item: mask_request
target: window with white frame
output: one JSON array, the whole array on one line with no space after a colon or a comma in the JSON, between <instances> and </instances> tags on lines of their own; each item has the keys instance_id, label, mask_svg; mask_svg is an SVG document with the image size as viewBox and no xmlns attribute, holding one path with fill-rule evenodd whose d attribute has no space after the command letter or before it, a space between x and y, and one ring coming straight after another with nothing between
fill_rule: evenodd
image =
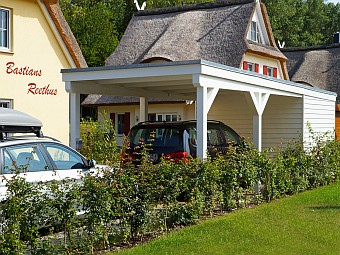
<instances>
[{"instance_id":1,"label":"window with white frame","mask_svg":"<svg viewBox=\"0 0 340 255\"><path fill-rule=\"evenodd\" d=\"M167 121L165 122L172 121L177 121L179 119L178 114L174 113L151 113L149 114L148 115L148 120L151 121Z\"/></svg>"},{"instance_id":2,"label":"window with white frame","mask_svg":"<svg viewBox=\"0 0 340 255\"><path fill-rule=\"evenodd\" d=\"M249 40L256 42L263 44L263 41L261 37L260 31L258 25L256 21L252 21L251 23L250 32L250 38L247 39L251 39Z\"/></svg>"},{"instance_id":3,"label":"window with white frame","mask_svg":"<svg viewBox=\"0 0 340 255\"><path fill-rule=\"evenodd\" d=\"M257 72L258 74L259 70L259 65L258 63L254 63L246 61L244 61L243 64L243 70L249 70L247 71Z\"/></svg>"},{"instance_id":4,"label":"window with white frame","mask_svg":"<svg viewBox=\"0 0 340 255\"><path fill-rule=\"evenodd\" d=\"M11 44L11 18L10 11L9 9L1 8L0 9L0 51L10 51L11 47L10 48Z\"/></svg>"},{"instance_id":5,"label":"window with white frame","mask_svg":"<svg viewBox=\"0 0 340 255\"><path fill-rule=\"evenodd\" d=\"M13 108L13 100L9 99L1 99L0 97L0 107L7 108Z\"/></svg>"},{"instance_id":6,"label":"window with white frame","mask_svg":"<svg viewBox=\"0 0 340 255\"><path fill-rule=\"evenodd\" d=\"M254 73L255 69L255 64L250 62L246 63L248 64L248 69L246 70L253 71Z\"/></svg>"},{"instance_id":7,"label":"window with white frame","mask_svg":"<svg viewBox=\"0 0 340 255\"><path fill-rule=\"evenodd\" d=\"M277 78L277 68L272 67L268 66L263 66L263 74L268 76Z\"/></svg>"}]
</instances>

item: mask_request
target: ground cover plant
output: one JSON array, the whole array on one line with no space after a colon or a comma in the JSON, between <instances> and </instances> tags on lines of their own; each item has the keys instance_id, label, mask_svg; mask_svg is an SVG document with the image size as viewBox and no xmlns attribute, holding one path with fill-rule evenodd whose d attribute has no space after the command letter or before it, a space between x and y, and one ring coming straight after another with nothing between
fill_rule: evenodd
<instances>
[{"instance_id":1,"label":"ground cover plant","mask_svg":"<svg viewBox=\"0 0 340 255\"><path fill-rule=\"evenodd\" d=\"M83 153L88 156L93 157L110 166L106 169L101 169L90 174L84 174L81 183L68 179L61 182L52 182L33 184L28 183L17 175L12 180L8 180L8 199L1 204L0 227L0 254L91 254L101 250L106 250L139 242L165 233L172 229L197 223L200 219L255 205L329 184L339 180L340 166L340 145L335 139L314 138L313 145L306 153L300 141L296 141L276 150L275 155L268 151L260 152L253 148L240 148L230 147L228 153L213 160L209 159L202 161L196 159L175 163L167 159L162 160L160 164L154 165L146 158L148 146L144 144L143 158L138 169L133 165L125 165L123 169L119 167L119 155L111 122L95 123L89 122L82 123ZM43 236L38 229L43 225L51 235ZM85 211L84 217L78 218L79 211ZM259 186L259 192L254 192L254 185Z\"/></svg>"}]
</instances>

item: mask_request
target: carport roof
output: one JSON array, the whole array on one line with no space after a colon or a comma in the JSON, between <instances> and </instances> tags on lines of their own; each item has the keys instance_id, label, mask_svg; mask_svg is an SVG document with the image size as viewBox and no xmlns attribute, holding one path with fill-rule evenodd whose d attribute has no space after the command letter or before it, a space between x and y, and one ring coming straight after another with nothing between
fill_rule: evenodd
<instances>
[{"instance_id":1,"label":"carport roof","mask_svg":"<svg viewBox=\"0 0 340 255\"><path fill-rule=\"evenodd\" d=\"M198 79L205 77L216 80L213 87L228 90L251 91L257 91L280 95L301 96L307 93L313 93L327 95L336 96L336 93L285 80L277 79L253 72L243 70L204 60L191 60L187 61L161 62L115 66L109 66L82 68L64 69L61 70L63 81L66 82L66 90L71 93L95 94L129 96L145 97L164 98L180 100L192 100L196 98L196 92L195 85Z\"/></svg>"}]
</instances>

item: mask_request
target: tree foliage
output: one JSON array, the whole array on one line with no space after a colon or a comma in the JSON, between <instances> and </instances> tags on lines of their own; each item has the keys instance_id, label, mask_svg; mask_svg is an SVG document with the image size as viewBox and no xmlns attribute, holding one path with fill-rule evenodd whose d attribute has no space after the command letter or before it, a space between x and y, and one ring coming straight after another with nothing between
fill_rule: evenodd
<instances>
[{"instance_id":1,"label":"tree foliage","mask_svg":"<svg viewBox=\"0 0 340 255\"><path fill-rule=\"evenodd\" d=\"M331 3L327 3L322 0L261 0L265 4L267 9L274 35L276 40L285 41L286 45L290 47L299 46L319 45L332 42L334 33L340 30L340 4L335 5Z\"/></svg>"},{"instance_id":2,"label":"tree foliage","mask_svg":"<svg viewBox=\"0 0 340 255\"><path fill-rule=\"evenodd\" d=\"M117 46L133 14L136 10L133 1L117 0L60 0L59 3L66 19L79 44L85 58L89 66L99 66L104 65L105 60L113 51Z\"/></svg>"},{"instance_id":3,"label":"tree foliage","mask_svg":"<svg viewBox=\"0 0 340 255\"><path fill-rule=\"evenodd\" d=\"M104 61L116 48L131 18L138 11L133 0L59 0L60 5L65 16L80 46L86 60L89 66L99 66L104 65ZM317 45L331 43L335 32L340 31L340 4L335 5L323 0L261 0L266 5L274 35L276 40L284 41L287 47ZM214 0L138 0L140 7L144 1L147 2L146 9L162 8L177 5L175 6L213 1Z\"/></svg>"}]
</instances>

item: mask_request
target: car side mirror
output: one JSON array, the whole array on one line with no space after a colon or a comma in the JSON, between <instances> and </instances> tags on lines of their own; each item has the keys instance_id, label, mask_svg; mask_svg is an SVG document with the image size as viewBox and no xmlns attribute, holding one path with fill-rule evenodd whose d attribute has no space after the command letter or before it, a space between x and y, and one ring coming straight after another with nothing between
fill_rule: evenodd
<instances>
[{"instance_id":1,"label":"car side mirror","mask_svg":"<svg viewBox=\"0 0 340 255\"><path fill-rule=\"evenodd\" d=\"M86 168L94 168L96 164L95 160L91 159L87 160L86 164Z\"/></svg>"},{"instance_id":2,"label":"car side mirror","mask_svg":"<svg viewBox=\"0 0 340 255\"><path fill-rule=\"evenodd\" d=\"M249 148L249 144L246 142L245 137L242 137L241 139L241 143L243 148Z\"/></svg>"}]
</instances>

